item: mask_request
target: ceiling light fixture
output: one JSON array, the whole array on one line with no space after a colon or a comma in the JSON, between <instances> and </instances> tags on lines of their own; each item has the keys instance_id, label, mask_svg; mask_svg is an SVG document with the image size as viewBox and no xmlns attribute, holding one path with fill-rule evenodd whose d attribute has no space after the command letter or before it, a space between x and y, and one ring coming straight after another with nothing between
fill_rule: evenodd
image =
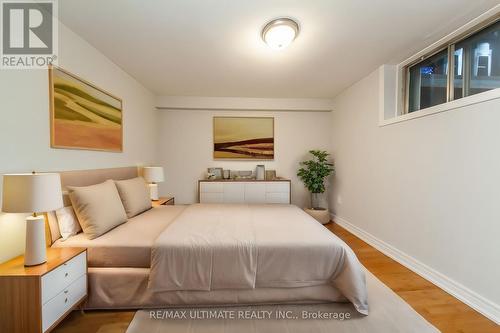
<instances>
[{"instance_id":1,"label":"ceiling light fixture","mask_svg":"<svg viewBox=\"0 0 500 333\"><path fill-rule=\"evenodd\" d=\"M273 20L266 24L262 31L262 38L267 45L273 49L280 50L285 48L292 43L292 42L297 36L299 32L299 26L297 22L289 18L278 18Z\"/></svg>"}]
</instances>

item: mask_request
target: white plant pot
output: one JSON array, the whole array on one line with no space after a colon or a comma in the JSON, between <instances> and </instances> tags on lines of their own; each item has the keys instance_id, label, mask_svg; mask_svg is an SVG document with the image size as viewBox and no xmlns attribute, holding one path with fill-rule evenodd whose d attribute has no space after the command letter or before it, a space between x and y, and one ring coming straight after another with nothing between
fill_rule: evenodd
<instances>
[{"instance_id":1,"label":"white plant pot","mask_svg":"<svg viewBox=\"0 0 500 333\"><path fill-rule=\"evenodd\" d=\"M330 214L328 210L326 209L315 209L305 208L304 211L314 218L319 222L322 224L326 224L330 222Z\"/></svg>"}]
</instances>

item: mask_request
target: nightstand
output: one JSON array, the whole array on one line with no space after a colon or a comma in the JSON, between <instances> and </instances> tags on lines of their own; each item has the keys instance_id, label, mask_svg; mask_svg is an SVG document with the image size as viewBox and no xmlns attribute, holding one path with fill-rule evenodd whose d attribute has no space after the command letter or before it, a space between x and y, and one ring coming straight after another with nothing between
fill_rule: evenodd
<instances>
[{"instance_id":1,"label":"nightstand","mask_svg":"<svg viewBox=\"0 0 500 333\"><path fill-rule=\"evenodd\" d=\"M47 248L47 262L36 266L24 267L24 256L20 256L0 265L0 332L7 332L11 333L30 332L42 333L49 332L74 309L87 298L87 248Z\"/></svg>"},{"instance_id":2,"label":"nightstand","mask_svg":"<svg viewBox=\"0 0 500 333\"><path fill-rule=\"evenodd\" d=\"M163 205L175 205L175 198L173 197L160 197L159 200L152 200L152 206L155 207Z\"/></svg>"}]
</instances>

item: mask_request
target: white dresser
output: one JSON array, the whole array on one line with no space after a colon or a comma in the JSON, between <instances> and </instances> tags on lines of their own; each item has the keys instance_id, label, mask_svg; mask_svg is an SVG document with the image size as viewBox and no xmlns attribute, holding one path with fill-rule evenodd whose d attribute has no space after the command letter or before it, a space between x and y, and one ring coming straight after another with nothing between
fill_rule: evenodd
<instances>
[{"instance_id":1,"label":"white dresser","mask_svg":"<svg viewBox=\"0 0 500 333\"><path fill-rule=\"evenodd\" d=\"M291 200L291 185L290 180L259 181L255 180L200 180L198 185L199 203L237 203L260 204L290 204Z\"/></svg>"}]
</instances>

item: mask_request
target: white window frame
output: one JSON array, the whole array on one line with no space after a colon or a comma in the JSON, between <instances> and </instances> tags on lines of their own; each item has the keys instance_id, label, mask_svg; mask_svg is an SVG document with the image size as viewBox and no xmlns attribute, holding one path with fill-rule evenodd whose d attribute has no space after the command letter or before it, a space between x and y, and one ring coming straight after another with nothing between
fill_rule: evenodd
<instances>
[{"instance_id":1,"label":"white window frame","mask_svg":"<svg viewBox=\"0 0 500 333\"><path fill-rule=\"evenodd\" d=\"M448 91L447 98L447 102L423 109L408 113L408 88L409 78L408 71L410 67L441 51L448 47L448 54L454 54L449 50L457 43L493 24L500 20L500 5L497 5L485 13L474 19L455 31L397 65L384 65L379 68L379 126L383 126L418 118L462 107L500 98L500 88L493 89L488 91L460 98L454 100L452 94ZM453 60L448 62L449 69L448 82L453 79ZM452 85L448 84L448 90Z\"/></svg>"}]
</instances>

